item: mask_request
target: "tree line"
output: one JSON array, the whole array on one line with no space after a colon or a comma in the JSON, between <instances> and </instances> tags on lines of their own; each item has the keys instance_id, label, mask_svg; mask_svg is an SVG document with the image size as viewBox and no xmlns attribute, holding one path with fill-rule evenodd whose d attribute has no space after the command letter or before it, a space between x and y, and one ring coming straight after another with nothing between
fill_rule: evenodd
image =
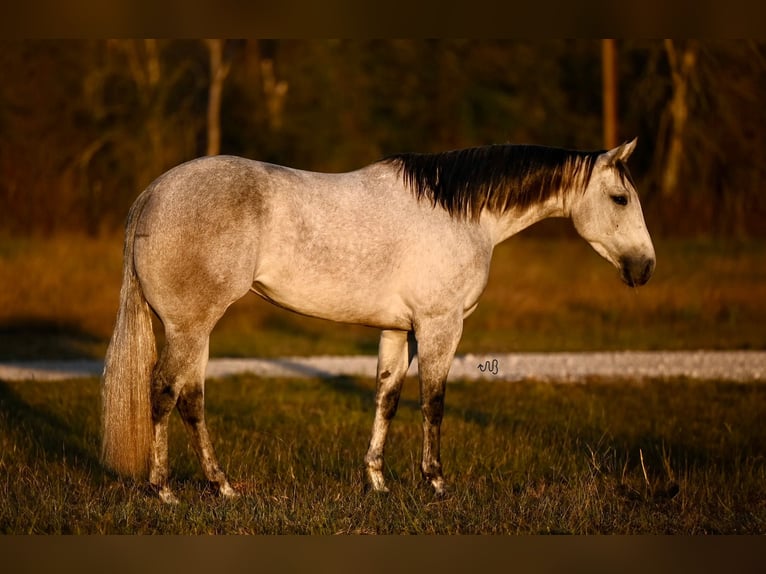
<instances>
[{"instance_id":1,"label":"tree line","mask_svg":"<svg viewBox=\"0 0 766 574\"><path fill-rule=\"evenodd\" d=\"M519 41L515 40L191 40L118 39L1 41L0 58L5 80L0 85L0 229L7 235L81 230L95 236L120 230L131 201L157 176L177 163L205 154L230 153L310 170L347 171L401 151L437 151L494 143L533 143L585 149L604 149L606 139L639 137L639 146L630 163L642 197L650 229L655 233L761 237L765 234L766 118L766 43L746 41L618 40L607 44L598 40Z\"/></svg>"}]
</instances>

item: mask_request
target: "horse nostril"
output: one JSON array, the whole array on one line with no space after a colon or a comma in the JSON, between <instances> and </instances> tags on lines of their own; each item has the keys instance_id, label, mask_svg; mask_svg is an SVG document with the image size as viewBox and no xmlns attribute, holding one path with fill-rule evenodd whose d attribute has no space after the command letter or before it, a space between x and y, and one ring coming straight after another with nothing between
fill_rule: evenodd
<instances>
[{"instance_id":1,"label":"horse nostril","mask_svg":"<svg viewBox=\"0 0 766 574\"><path fill-rule=\"evenodd\" d=\"M641 286L648 282L653 273L656 261L652 258L626 258L621 259L621 275L624 282L631 287Z\"/></svg>"},{"instance_id":2,"label":"horse nostril","mask_svg":"<svg viewBox=\"0 0 766 574\"><path fill-rule=\"evenodd\" d=\"M655 259L647 259L644 264L641 276L641 284L645 284L650 279L653 274L655 266Z\"/></svg>"}]
</instances>

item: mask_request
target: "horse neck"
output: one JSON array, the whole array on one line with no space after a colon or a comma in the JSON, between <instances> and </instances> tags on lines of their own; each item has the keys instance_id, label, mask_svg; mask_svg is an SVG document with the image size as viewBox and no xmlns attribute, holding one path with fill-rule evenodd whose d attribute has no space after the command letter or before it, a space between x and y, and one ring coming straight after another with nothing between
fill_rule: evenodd
<instances>
[{"instance_id":1,"label":"horse neck","mask_svg":"<svg viewBox=\"0 0 766 574\"><path fill-rule=\"evenodd\" d=\"M569 191L563 191L555 194L544 202L535 203L525 208L513 207L500 214L492 213L485 209L482 213L481 224L488 232L494 245L498 244L526 228L544 219L555 217L569 217L565 198Z\"/></svg>"}]
</instances>

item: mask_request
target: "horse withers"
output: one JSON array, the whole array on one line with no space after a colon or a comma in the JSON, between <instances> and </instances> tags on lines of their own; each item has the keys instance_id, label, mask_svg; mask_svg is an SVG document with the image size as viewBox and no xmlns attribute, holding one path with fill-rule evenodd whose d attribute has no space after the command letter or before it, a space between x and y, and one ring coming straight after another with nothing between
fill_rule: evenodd
<instances>
[{"instance_id":1,"label":"horse withers","mask_svg":"<svg viewBox=\"0 0 766 574\"><path fill-rule=\"evenodd\" d=\"M119 474L149 480L164 501L177 500L168 485L168 419L174 407L179 411L206 477L224 497L237 495L217 462L204 420L204 386L210 331L231 304L251 291L281 307L310 316L382 329L378 355L376 405L371 438L365 460L369 482L376 491L387 491L383 473L384 449L389 425L396 412L404 378L414 355L418 354L423 423L422 474L439 495L445 487L440 456L440 435L446 380L462 331L464 318L474 310L486 284L494 246L537 221L550 217L570 217L579 233L600 254L618 268L623 281L633 287L648 282L655 265L654 250L626 162L636 145L636 139L609 151L590 152L526 145L493 145L433 154L397 154L350 173L332 174L316 173L230 156L203 157L177 166L156 179L136 200L127 217L123 277L117 321L106 356L102 387L102 461ZM166 343L157 358L151 316L153 311L164 325Z\"/></svg>"}]
</instances>

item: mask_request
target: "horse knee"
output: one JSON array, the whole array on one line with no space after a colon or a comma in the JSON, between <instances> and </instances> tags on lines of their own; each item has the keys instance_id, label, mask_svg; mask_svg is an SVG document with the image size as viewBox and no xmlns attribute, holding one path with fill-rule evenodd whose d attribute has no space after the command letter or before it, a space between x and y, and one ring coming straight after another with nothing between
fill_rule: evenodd
<instances>
[{"instance_id":1,"label":"horse knee","mask_svg":"<svg viewBox=\"0 0 766 574\"><path fill-rule=\"evenodd\" d=\"M379 392L377 399L377 407L384 419L389 420L393 418L397 412L400 396L400 389L388 389L383 391Z\"/></svg>"},{"instance_id":2,"label":"horse knee","mask_svg":"<svg viewBox=\"0 0 766 574\"><path fill-rule=\"evenodd\" d=\"M424 399L422 405L422 412L425 420L432 425L440 425L443 419L444 411L444 393L432 395Z\"/></svg>"}]
</instances>

